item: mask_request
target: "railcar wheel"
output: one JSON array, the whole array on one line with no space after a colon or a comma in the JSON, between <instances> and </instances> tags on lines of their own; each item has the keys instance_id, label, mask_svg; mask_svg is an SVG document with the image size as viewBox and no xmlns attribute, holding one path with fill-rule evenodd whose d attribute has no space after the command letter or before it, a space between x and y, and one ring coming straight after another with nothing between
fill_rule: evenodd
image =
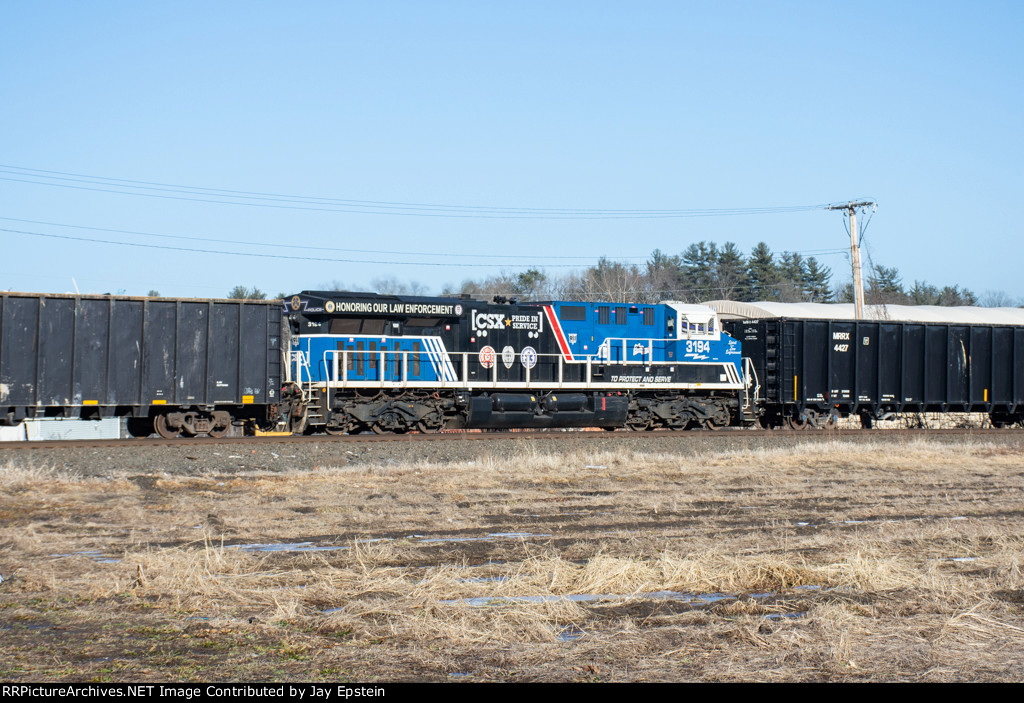
<instances>
[{"instance_id":1,"label":"railcar wheel","mask_svg":"<svg viewBox=\"0 0 1024 703\"><path fill-rule=\"evenodd\" d=\"M787 418L786 425L793 430L803 430L807 428L809 422L805 414L800 416L794 416Z\"/></svg>"},{"instance_id":2,"label":"railcar wheel","mask_svg":"<svg viewBox=\"0 0 1024 703\"><path fill-rule=\"evenodd\" d=\"M181 436L180 430L172 428L169 425L165 414L155 415L153 422L154 428L158 435L165 439L173 439Z\"/></svg>"},{"instance_id":3,"label":"railcar wheel","mask_svg":"<svg viewBox=\"0 0 1024 703\"><path fill-rule=\"evenodd\" d=\"M829 414L826 420L822 426L825 429L835 429L838 423L838 416L835 414Z\"/></svg>"},{"instance_id":4,"label":"railcar wheel","mask_svg":"<svg viewBox=\"0 0 1024 703\"><path fill-rule=\"evenodd\" d=\"M222 426L215 426L208 431L208 436L215 438L220 438L225 437L228 433L230 429L230 423Z\"/></svg>"}]
</instances>

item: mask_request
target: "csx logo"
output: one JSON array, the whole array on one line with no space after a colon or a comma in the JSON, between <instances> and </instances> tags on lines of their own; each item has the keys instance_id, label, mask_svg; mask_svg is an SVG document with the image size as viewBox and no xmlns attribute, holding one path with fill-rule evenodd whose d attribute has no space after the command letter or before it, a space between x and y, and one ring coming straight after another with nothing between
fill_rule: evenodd
<instances>
[{"instance_id":1,"label":"csx logo","mask_svg":"<svg viewBox=\"0 0 1024 703\"><path fill-rule=\"evenodd\" d=\"M474 311L471 313L472 327L473 330L487 330L502 329L504 326L503 321L504 315L499 313L493 314Z\"/></svg>"}]
</instances>

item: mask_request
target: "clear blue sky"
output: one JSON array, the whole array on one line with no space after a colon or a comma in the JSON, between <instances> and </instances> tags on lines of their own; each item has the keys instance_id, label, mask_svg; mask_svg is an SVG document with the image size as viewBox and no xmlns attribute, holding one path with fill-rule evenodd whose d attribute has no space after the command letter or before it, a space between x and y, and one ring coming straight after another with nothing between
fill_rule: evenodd
<instances>
[{"instance_id":1,"label":"clear blue sky","mask_svg":"<svg viewBox=\"0 0 1024 703\"><path fill-rule=\"evenodd\" d=\"M696 240L735 241L746 253L761 239L775 251L837 250L849 244L840 214L819 211L699 218L566 219L452 217L386 214L310 198L494 207L593 210L682 210L801 206L866 197L879 201L864 242L874 262L899 268L904 278L1023 296L1021 224L1024 6L1019 3L683 2L51 2L0 4L0 218L1 233L0 289L54 292L108 292L221 297L237 283L286 294L335 280L359 289L378 276L418 281L434 291L467 278L536 265L554 274L603 256L642 263L654 248L676 254ZM165 198L131 196L89 179L59 181L24 169L236 191L294 195L308 200L283 207L226 204L224 196L147 191ZM258 258L107 244L98 240L268 255ZM850 278L844 255L823 255L838 281ZM198 239L159 238L102 229Z\"/></svg>"}]
</instances>

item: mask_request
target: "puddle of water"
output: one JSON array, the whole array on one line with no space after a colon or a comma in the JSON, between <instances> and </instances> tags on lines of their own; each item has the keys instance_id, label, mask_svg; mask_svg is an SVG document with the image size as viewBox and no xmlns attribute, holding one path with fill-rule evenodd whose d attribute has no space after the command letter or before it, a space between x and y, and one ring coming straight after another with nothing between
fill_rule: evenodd
<instances>
[{"instance_id":1,"label":"puddle of water","mask_svg":"<svg viewBox=\"0 0 1024 703\"><path fill-rule=\"evenodd\" d=\"M558 637L559 641L564 642L570 642L579 639L586 634L583 630L575 627L568 627L559 632Z\"/></svg>"},{"instance_id":2,"label":"puddle of water","mask_svg":"<svg viewBox=\"0 0 1024 703\"><path fill-rule=\"evenodd\" d=\"M553 537L553 534L517 533L491 533L484 537L447 537L423 538L416 540L421 543L463 542L493 541L499 539L521 539L544 538Z\"/></svg>"},{"instance_id":3,"label":"puddle of water","mask_svg":"<svg viewBox=\"0 0 1024 703\"><path fill-rule=\"evenodd\" d=\"M69 553L57 554L53 554L47 555L52 558L60 558L83 557L91 559L97 563L108 564L120 563L122 560L105 554L99 550L84 550Z\"/></svg>"},{"instance_id":4,"label":"puddle of water","mask_svg":"<svg viewBox=\"0 0 1024 703\"><path fill-rule=\"evenodd\" d=\"M723 600L736 599L733 595L717 593L713 594L698 594L669 591L658 591L658 592L638 594L578 594L535 596L494 596L446 600L441 601L442 604L449 605L465 604L474 607L503 605L511 603L540 603L564 601L569 602L592 602L616 600L641 599L656 600L673 600L700 605L709 605Z\"/></svg>"},{"instance_id":5,"label":"puddle of water","mask_svg":"<svg viewBox=\"0 0 1024 703\"><path fill-rule=\"evenodd\" d=\"M349 550L350 546L328 545L315 545L311 542L298 542L296 543L279 543L257 544L228 545L228 547L253 552L307 552L328 551Z\"/></svg>"},{"instance_id":6,"label":"puddle of water","mask_svg":"<svg viewBox=\"0 0 1024 703\"><path fill-rule=\"evenodd\" d=\"M805 612L798 612L794 613L774 613L763 616L763 619L770 620L776 620L791 619L804 617L808 614Z\"/></svg>"},{"instance_id":7,"label":"puddle of water","mask_svg":"<svg viewBox=\"0 0 1024 703\"><path fill-rule=\"evenodd\" d=\"M228 547L253 552L308 552L350 550L351 546L318 544L308 541L284 543L260 543L227 545ZM546 533L506 532L508 533L491 533L485 536L477 537L433 537L429 538L419 534L408 535L405 539L411 540L421 544L449 542L469 542L492 541L506 539L513 539L520 540L551 537L555 535ZM364 544L394 541L394 538L367 538L353 541L357 544Z\"/></svg>"}]
</instances>

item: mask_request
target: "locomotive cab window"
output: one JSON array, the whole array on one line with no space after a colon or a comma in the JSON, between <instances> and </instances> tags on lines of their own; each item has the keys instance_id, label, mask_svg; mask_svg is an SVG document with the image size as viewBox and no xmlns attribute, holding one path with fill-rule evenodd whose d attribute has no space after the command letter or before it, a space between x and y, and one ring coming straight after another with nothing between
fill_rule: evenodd
<instances>
[{"instance_id":1,"label":"locomotive cab window","mask_svg":"<svg viewBox=\"0 0 1024 703\"><path fill-rule=\"evenodd\" d=\"M680 336L687 338L696 338L698 337L707 338L715 336L715 325L714 318L700 319L702 318L692 318L684 316L680 320L679 326Z\"/></svg>"}]
</instances>

